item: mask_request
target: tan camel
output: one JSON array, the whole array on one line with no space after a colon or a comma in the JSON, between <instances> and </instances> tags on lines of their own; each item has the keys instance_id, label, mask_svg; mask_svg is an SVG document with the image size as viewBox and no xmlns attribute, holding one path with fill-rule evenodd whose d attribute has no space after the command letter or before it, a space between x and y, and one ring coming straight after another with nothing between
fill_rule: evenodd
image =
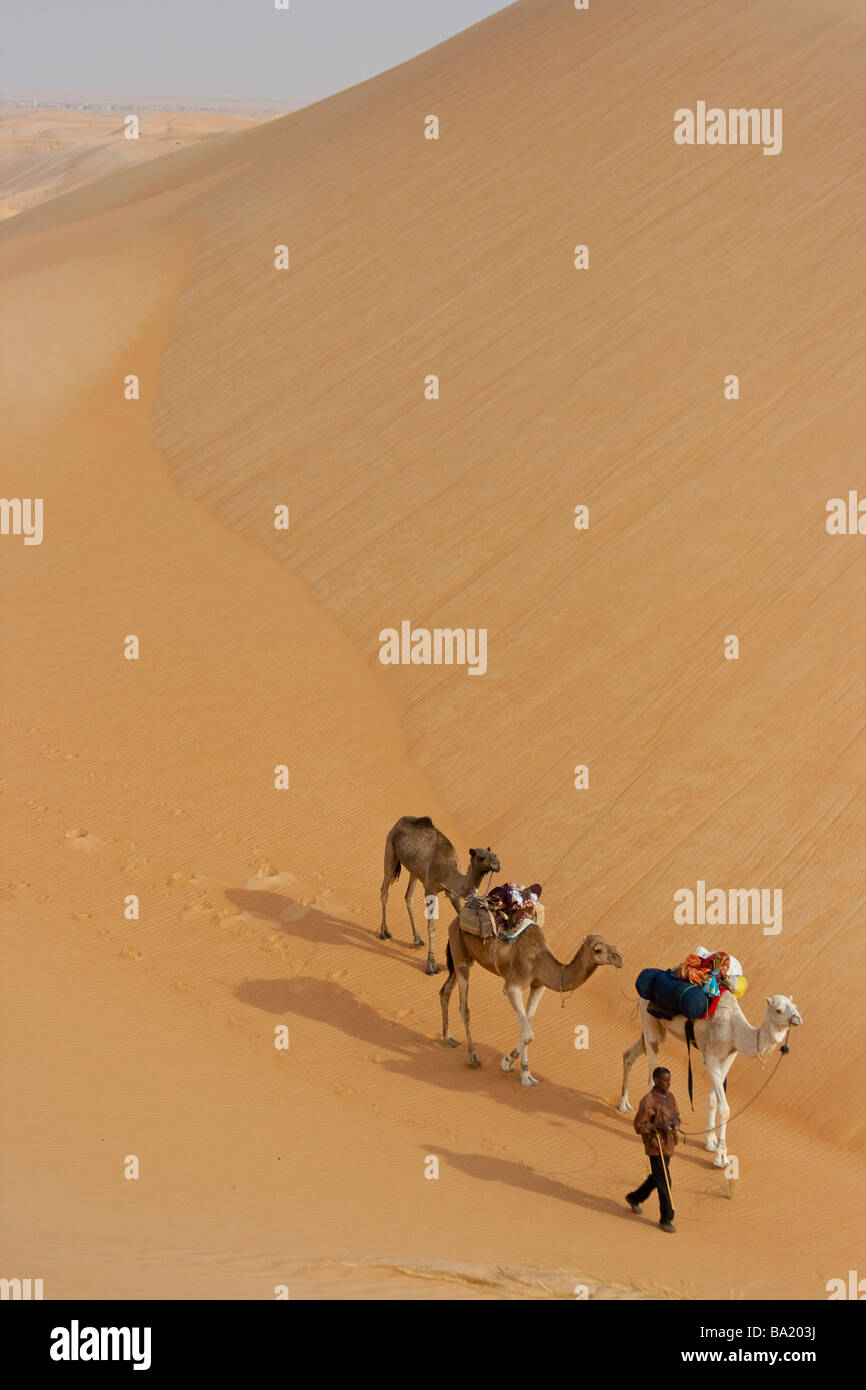
<instances>
[{"instance_id":1,"label":"tan camel","mask_svg":"<svg viewBox=\"0 0 866 1390\"><path fill-rule=\"evenodd\" d=\"M709 1098L705 1149L716 1152L714 1166L724 1167L727 1161L726 1144L726 1127L730 1112L726 1099L725 1080L737 1054L764 1060L785 1040L789 1028L803 1023L801 1017L791 998L779 994L766 998L766 1011L760 1027L754 1028L747 1020L733 994L726 990L711 1018L694 1020L695 1041L704 1058L711 1083ZM686 1019L680 1014L668 1021L656 1018L648 1012L648 1002L641 998L639 1002L642 1033L636 1042L623 1053L623 1073L622 1092L618 1108L622 1112L630 1112L632 1108L628 1096L628 1078L632 1066L642 1050L647 1058L651 1087L653 1070L658 1064L659 1049L667 1033L684 1040ZM719 1122L718 1140L715 1133L717 1113Z\"/></svg>"},{"instance_id":2,"label":"tan camel","mask_svg":"<svg viewBox=\"0 0 866 1390\"><path fill-rule=\"evenodd\" d=\"M521 1063L521 1085L532 1086L538 1083L529 1070L528 1047L534 1037L532 1025L535 1013L545 988L568 993L582 986L600 965L609 964L621 969L622 959L618 951L599 935L586 935L570 962L560 963L549 949L540 926L532 924L511 944L492 938L482 939L462 930L456 917L449 927L448 961L449 977L440 991L444 1041L454 1048L460 1045L448 1032L449 1001L456 980L459 987L459 1010L465 1027L470 1066L481 1066L471 1038L468 1000L469 974L473 961L504 979L503 993L512 1005L520 1021L521 1029L518 1047L500 1060L501 1069L509 1073L519 1055ZM528 989L528 997L524 1006L524 994Z\"/></svg>"},{"instance_id":3,"label":"tan camel","mask_svg":"<svg viewBox=\"0 0 866 1390\"><path fill-rule=\"evenodd\" d=\"M386 923L386 909L390 886L398 878L403 864L410 873L405 898L413 934L412 947L419 947L424 944L417 930L412 907L412 896L416 881L423 883L428 935L428 954L425 971L429 976L441 972L434 957L435 922L439 906L434 900L445 891L455 911L459 911L461 900L473 893L486 875L500 871L500 861L491 849L470 848L470 869L465 875L461 872L453 845L433 824L431 818L404 816L393 826L386 839L383 882L380 892L382 907L381 939L392 938Z\"/></svg>"}]
</instances>

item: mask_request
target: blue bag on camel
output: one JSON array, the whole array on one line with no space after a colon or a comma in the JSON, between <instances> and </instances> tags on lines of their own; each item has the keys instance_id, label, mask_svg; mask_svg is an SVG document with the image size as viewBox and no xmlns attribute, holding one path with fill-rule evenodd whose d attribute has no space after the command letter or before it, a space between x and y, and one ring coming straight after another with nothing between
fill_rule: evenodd
<instances>
[{"instance_id":1,"label":"blue bag on camel","mask_svg":"<svg viewBox=\"0 0 866 1390\"><path fill-rule=\"evenodd\" d=\"M676 971L649 968L640 972L635 982L636 993L652 1005L650 1012L657 1016L670 1018L677 1014L693 1019L703 1018L707 1012L708 1004L707 996L701 986L679 978Z\"/></svg>"}]
</instances>

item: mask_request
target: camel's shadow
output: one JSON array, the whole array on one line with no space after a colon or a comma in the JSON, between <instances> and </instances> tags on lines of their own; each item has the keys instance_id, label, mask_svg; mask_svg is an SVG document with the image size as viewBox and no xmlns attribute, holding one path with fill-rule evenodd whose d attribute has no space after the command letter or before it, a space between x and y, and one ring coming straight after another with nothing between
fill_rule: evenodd
<instances>
[{"instance_id":1,"label":"camel's shadow","mask_svg":"<svg viewBox=\"0 0 866 1390\"><path fill-rule=\"evenodd\" d=\"M631 1148L640 1151L640 1142L633 1128L633 1114L621 1114L612 1102L596 1095L544 1079L535 1089L521 1086L516 1073L504 1074L499 1065L501 1053L489 1055L489 1048L475 1044L483 1063L482 1068L470 1068L465 1063L459 1071L452 1068L458 1053L436 1040L426 1053L420 1066L417 1058L411 1063L399 1058L385 1062L382 1069L454 1092L480 1094L527 1116L544 1117L553 1128L561 1128L576 1123L622 1139ZM704 1170L707 1166L708 1154L704 1151L702 1139L677 1148L677 1159L683 1158Z\"/></svg>"},{"instance_id":2,"label":"camel's shadow","mask_svg":"<svg viewBox=\"0 0 866 1390\"><path fill-rule=\"evenodd\" d=\"M482 1043L476 1046L484 1065L476 1070L466 1066L464 1045L458 1050L446 1046L443 1041L405 1023L384 1018L376 1008L336 982L309 976L297 976L283 979L253 979L242 982L234 991L237 1000L275 1016L295 1015L323 1023L361 1041L365 1045L398 1055L382 1060L382 1068L406 1079L453 1092L479 1094L525 1115L544 1116L554 1128L579 1123L621 1137L630 1147L638 1144L629 1115L620 1115L609 1100L544 1079L537 1088L521 1087L517 1073L503 1075L498 1064L502 1053ZM225 896L240 910L271 923L282 932L313 944L343 945L373 953L379 959L408 964L415 959L422 974L425 961L400 941L379 939L371 929L269 890L229 889ZM430 1007L438 1025L438 990L444 974L430 979ZM688 1148L677 1152L703 1168L707 1165L701 1145L700 1153Z\"/></svg>"},{"instance_id":3,"label":"camel's shadow","mask_svg":"<svg viewBox=\"0 0 866 1390\"><path fill-rule=\"evenodd\" d=\"M282 1017L289 1015L311 1019L337 1029L367 1045L398 1053L414 1060L421 1051L433 1051L435 1042L400 1022L383 1019L376 1009L337 983L307 976L297 976L289 979L253 979L242 982L233 992L238 1000L260 1010Z\"/></svg>"},{"instance_id":4,"label":"camel's shadow","mask_svg":"<svg viewBox=\"0 0 866 1390\"><path fill-rule=\"evenodd\" d=\"M368 927L333 915L322 909L299 903L290 897L271 891L240 889L227 889L224 896L241 911L273 924L284 933L315 944L346 946L372 953L381 959L397 959L406 964L416 964L423 974L425 955L398 939L383 940Z\"/></svg>"},{"instance_id":5,"label":"camel's shadow","mask_svg":"<svg viewBox=\"0 0 866 1390\"><path fill-rule=\"evenodd\" d=\"M624 1119L603 1098L549 1081L543 1081L535 1088L521 1087L517 1074L504 1074L499 1067L500 1052L488 1058L488 1049L476 1044L476 1049L484 1062L481 1068L459 1067L459 1054L437 1040L422 1071L410 1069L401 1058L385 1062L383 1069L408 1078L412 1076L438 1088L465 1094L480 1095L527 1116L544 1117L555 1127L576 1121L601 1130L606 1134L620 1134L634 1144L635 1136L630 1126L618 1126L617 1119Z\"/></svg>"}]
</instances>

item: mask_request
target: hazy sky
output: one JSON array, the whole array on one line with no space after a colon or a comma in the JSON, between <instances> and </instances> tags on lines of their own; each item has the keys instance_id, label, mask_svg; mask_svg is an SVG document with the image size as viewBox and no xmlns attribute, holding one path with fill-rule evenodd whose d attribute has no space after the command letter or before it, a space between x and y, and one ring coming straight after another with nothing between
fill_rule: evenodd
<instances>
[{"instance_id":1,"label":"hazy sky","mask_svg":"<svg viewBox=\"0 0 866 1390\"><path fill-rule=\"evenodd\" d=\"M110 92L145 100L150 96L201 97L285 101L322 98L397 64L503 8L505 0L290 0L290 11L276 11L273 0L2 0L0 7L0 96L72 93L85 98Z\"/></svg>"}]
</instances>

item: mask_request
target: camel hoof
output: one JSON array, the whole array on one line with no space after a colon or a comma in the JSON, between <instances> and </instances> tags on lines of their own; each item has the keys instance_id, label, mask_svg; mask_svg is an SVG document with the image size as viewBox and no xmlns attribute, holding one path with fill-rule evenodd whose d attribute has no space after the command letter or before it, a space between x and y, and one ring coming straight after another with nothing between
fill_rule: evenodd
<instances>
[{"instance_id":1,"label":"camel hoof","mask_svg":"<svg viewBox=\"0 0 866 1390\"><path fill-rule=\"evenodd\" d=\"M482 1065L480 1059L474 1054L468 1058L468 1064L470 1067L477 1068Z\"/></svg>"},{"instance_id":2,"label":"camel hoof","mask_svg":"<svg viewBox=\"0 0 866 1390\"><path fill-rule=\"evenodd\" d=\"M714 1138L712 1139L708 1139L705 1144L705 1150L708 1152L716 1152L718 1145L718 1141Z\"/></svg>"},{"instance_id":3,"label":"camel hoof","mask_svg":"<svg viewBox=\"0 0 866 1390\"><path fill-rule=\"evenodd\" d=\"M538 1080L528 1071L522 1074L521 1079L521 1084L525 1086L535 1086L539 1084Z\"/></svg>"},{"instance_id":4,"label":"camel hoof","mask_svg":"<svg viewBox=\"0 0 866 1390\"><path fill-rule=\"evenodd\" d=\"M460 1046L459 1041L448 1035L444 1038L444 1042L450 1047L455 1048Z\"/></svg>"},{"instance_id":5,"label":"camel hoof","mask_svg":"<svg viewBox=\"0 0 866 1390\"><path fill-rule=\"evenodd\" d=\"M512 1059L508 1056L502 1056L500 1063L500 1067L503 1072L508 1073L512 1071L513 1065Z\"/></svg>"},{"instance_id":6,"label":"camel hoof","mask_svg":"<svg viewBox=\"0 0 866 1390\"><path fill-rule=\"evenodd\" d=\"M418 938L419 939L413 939L409 944L410 949L417 949L422 947L424 943L422 939Z\"/></svg>"},{"instance_id":7,"label":"camel hoof","mask_svg":"<svg viewBox=\"0 0 866 1390\"><path fill-rule=\"evenodd\" d=\"M625 1101L621 1100L617 1108L619 1112L624 1114L633 1112L633 1107L626 1099Z\"/></svg>"},{"instance_id":8,"label":"camel hoof","mask_svg":"<svg viewBox=\"0 0 866 1390\"><path fill-rule=\"evenodd\" d=\"M713 1163L715 1167L726 1168L727 1160L726 1154L719 1152L715 1156Z\"/></svg>"},{"instance_id":9,"label":"camel hoof","mask_svg":"<svg viewBox=\"0 0 866 1390\"><path fill-rule=\"evenodd\" d=\"M385 927L380 929L379 935L379 939L384 940L392 939L392 935L389 930Z\"/></svg>"},{"instance_id":10,"label":"camel hoof","mask_svg":"<svg viewBox=\"0 0 866 1390\"><path fill-rule=\"evenodd\" d=\"M441 967L434 961L428 961L425 971L426 974L432 976L441 973Z\"/></svg>"}]
</instances>

